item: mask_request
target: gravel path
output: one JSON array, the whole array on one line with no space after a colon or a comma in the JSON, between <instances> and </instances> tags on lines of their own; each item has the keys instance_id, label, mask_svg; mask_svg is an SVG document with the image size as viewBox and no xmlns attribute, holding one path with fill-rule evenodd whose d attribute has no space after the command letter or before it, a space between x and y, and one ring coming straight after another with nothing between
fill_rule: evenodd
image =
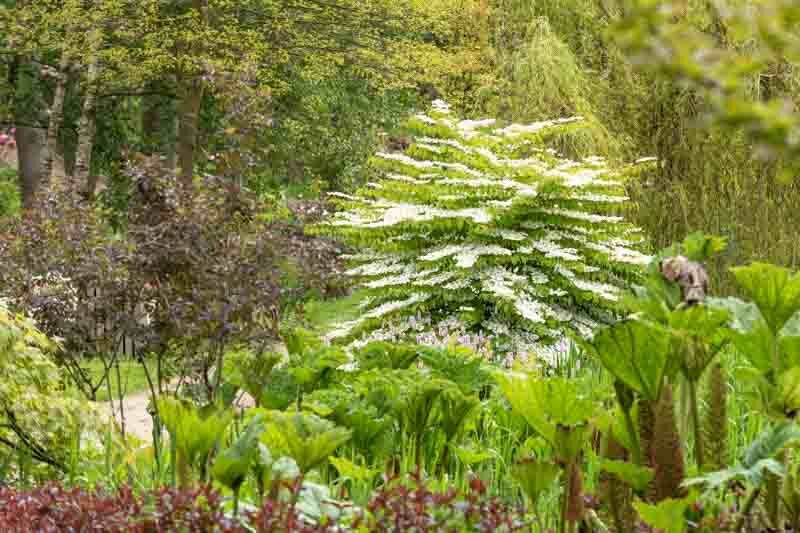
<instances>
[{"instance_id":1,"label":"gravel path","mask_svg":"<svg viewBox=\"0 0 800 533\"><path fill-rule=\"evenodd\" d=\"M150 442L152 438L153 426L153 421L147 409L150 402L150 391L144 391L139 393L126 396L123 400L123 405L125 428L126 433L133 435L137 438L146 442ZM241 408L251 407L256 404L251 397L245 393L237 400L236 405ZM105 417L111 418L111 402L98 402L98 405ZM119 402L115 400L113 408L117 423L121 426L121 419L119 406Z\"/></svg>"}]
</instances>

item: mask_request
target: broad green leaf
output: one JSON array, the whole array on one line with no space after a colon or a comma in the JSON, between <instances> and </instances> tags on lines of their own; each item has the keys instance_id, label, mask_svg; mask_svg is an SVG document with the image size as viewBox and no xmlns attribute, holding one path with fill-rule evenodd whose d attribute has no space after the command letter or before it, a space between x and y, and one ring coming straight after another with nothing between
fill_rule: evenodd
<instances>
[{"instance_id":1,"label":"broad green leaf","mask_svg":"<svg viewBox=\"0 0 800 533\"><path fill-rule=\"evenodd\" d=\"M166 396L158 401L159 412L162 422L167 429L176 447L188 464L195 468L199 467L208 455L221 439L233 415L228 411L215 411L203 417L200 410L194 406Z\"/></svg>"},{"instance_id":2,"label":"broad green leaf","mask_svg":"<svg viewBox=\"0 0 800 533\"><path fill-rule=\"evenodd\" d=\"M445 436L446 442L451 442L461 433L464 427L470 419L478 410L481 404L480 399L476 396L465 396L457 387L453 386L443 391L439 399L439 410L438 425Z\"/></svg>"},{"instance_id":3,"label":"broad green leaf","mask_svg":"<svg viewBox=\"0 0 800 533\"><path fill-rule=\"evenodd\" d=\"M773 459L761 459L747 469L740 464L733 467L711 473L698 477L686 479L682 485L683 487L704 486L708 492L716 490L728 488L733 481L743 481L753 487L757 487L761 485L765 478L766 474L770 473L779 477L783 476L785 472L784 468L780 463Z\"/></svg>"},{"instance_id":4,"label":"broad green leaf","mask_svg":"<svg viewBox=\"0 0 800 533\"><path fill-rule=\"evenodd\" d=\"M633 448L633 442L629 433L625 422L624 413L618 403L610 410L601 410L595 418L594 423L601 433L611 433L614 437L625 449L630 450ZM637 418L637 407L635 404L631 410L631 415L635 425Z\"/></svg>"},{"instance_id":5,"label":"broad green leaf","mask_svg":"<svg viewBox=\"0 0 800 533\"><path fill-rule=\"evenodd\" d=\"M534 430L553 445L556 440L556 425L577 426L593 417L594 403L579 393L577 382L562 378L543 378L525 374L513 373L497 373L497 380L504 395L512 405L512 409L523 417Z\"/></svg>"},{"instance_id":6,"label":"broad green leaf","mask_svg":"<svg viewBox=\"0 0 800 533\"><path fill-rule=\"evenodd\" d=\"M793 367L779 375L777 380L778 394L778 400L780 403L781 412L792 418L800 409L800 367Z\"/></svg>"},{"instance_id":7,"label":"broad green leaf","mask_svg":"<svg viewBox=\"0 0 800 533\"><path fill-rule=\"evenodd\" d=\"M462 463L469 466L497 458L497 452L491 449L487 450L477 450L471 447L465 447L457 446L453 448L457 456Z\"/></svg>"},{"instance_id":8,"label":"broad green leaf","mask_svg":"<svg viewBox=\"0 0 800 533\"><path fill-rule=\"evenodd\" d=\"M653 477L654 474L651 468L640 466L623 461L604 458L600 458L599 463L600 470L614 475L620 480L633 488L637 491L641 491L645 489Z\"/></svg>"},{"instance_id":9,"label":"broad green leaf","mask_svg":"<svg viewBox=\"0 0 800 533\"><path fill-rule=\"evenodd\" d=\"M258 414L250 421L241 435L233 445L219 454L215 460L212 472L215 478L222 484L231 489L236 490L244 481L248 471L259 453L259 437L264 430L263 415Z\"/></svg>"},{"instance_id":10,"label":"broad green leaf","mask_svg":"<svg viewBox=\"0 0 800 533\"><path fill-rule=\"evenodd\" d=\"M743 301L737 298L714 298L707 301L709 306L727 310L731 316L729 337L736 348L747 357L750 362L764 374L773 369L773 360L775 336L771 332L758 307L753 303Z\"/></svg>"},{"instance_id":11,"label":"broad green leaf","mask_svg":"<svg viewBox=\"0 0 800 533\"><path fill-rule=\"evenodd\" d=\"M532 458L527 458L514 465L513 470L513 475L534 506L542 493L551 487L560 474L561 468L553 462L537 460Z\"/></svg>"},{"instance_id":12,"label":"broad green leaf","mask_svg":"<svg viewBox=\"0 0 800 533\"><path fill-rule=\"evenodd\" d=\"M698 262L704 262L723 251L727 248L727 240L722 237L703 234L702 232L697 232L689 235L685 238L682 244L682 252L688 259Z\"/></svg>"},{"instance_id":13,"label":"broad green leaf","mask_svg":"<svg viewBox=\"0 0 800 533\"><path fill-rule=\"evenodd\" d=\"M404 431L420 436L429 430L429 421L434 412L434 408L442 393L451 385L444 380L428 379L420 375L420 381L412 384L404 389L401 399L401 409L400 413Z\"/></svg>"},{"instance_id":14,"label":"broad green leaf","mask_svg":"<svg viewBox=\"0 0 800 533\"><path fill-rule=\"evenodd\" d=\"M663 533L684 533L687 529L687 521L685 517L686 511L691 503L697 498L693 493L683 499L666 499L656 504L649 504L637 499L633 505L642 520L648 525L663 531Z\"/></svg>"},{"instance_id":15,"label":"broad green leaf","mask_svg":"<svg viewBox=\"0 0 800 533\"><path fill-rule=\"evenodd\" d=\"M358 482L367 482L372 480L381 471L360 466L342 457L330 457L329 460L339 474L340 477L352 480Z\"/></svg>"},{"instance_id":16,"label":"broad green leaf","mask_svg":"<svg viewBox=\"0 0 800 533\"><path fill-rule=\"evenodd\" d=\"M657 401L660 395L665 375L669 371L670 338L668 333L660 327L635 320L630 320L605 329L597 333L592 341L583 344L589 351L598 358L605 368L615 377L648 400Z\"/></svg>"},{"instance_id":17,"label":"broad green leaf","mask_svg":"<svg viewBox=\"0 0 800 533\"><path fill-rule=\"evenodd\" d=\"M729 320L730 314L728 310L699 305L677 309L671 312L669 318L669 328L673 341L673 350L680 357L682 370L690 381L697 381L708 365L720 351L729 341L730 336L726 326Z\"/></svg>"},{"instance_id":18,"label":"broad green leaf","mask_svg":"<svg viewBox=\"0 0 800 533\"><path fill-rule=\"evenodd\" d=\"M748 448L742 460L742 464L747 468L751 467L761 460L774 457L777 453L790 444L800 439L800 429L792 422L783 422L772 427L762 432L757 438Z\"/></svg>"},{"instance_id":19,"label":"broad green leaf","mask_svg":"<svg viewBox=\"0 0 800 533\"><path fill-rule=\"evenodd\" d=\"M785 367L800 366L800 313L796 313L787 322L781 332L779 340L782 361Z\"/></svg>"},{"instance_id":20,"label":"broad green leaf","mask_svg":"<svg viewBox=\"0 0 800 533\"><path fill-rule=\"evenodd\" d=\"M376 341L368 344L358 351L356 357L359 363L359 367L365 370L373 368L398 369L406 369L419 357L420 353L419 348L415 346L397 343L380 342Z\"/></svg>"},{"instance_id":21,"label":"broad green leaf","mask_svg":"<svg viewBox=\"0 0 800 533\"><path fill-rule=\"evenodd\" d=\"M337 426L331 422L311 414L303 413L286 413L270 411L267 417L267 428L261 438L273 453L281 452L295 460L302 473L306 473L324 462L340 446L351 438L351 431Z\"/></svg>"},{"instance_id":22,"label":"broad green leaf","mask_svg":"<svg viewBox=\"0 0 800 533\"><path fill-rule=\"evenodd\" d=\"M800 310L800 274L792 274L790 270L786 268L764 263L755 263L746 267L739 267L732 269L737 282L747 295L758 307L774 335L781 331L791 317Z\"/></svg>"}]
</instances>

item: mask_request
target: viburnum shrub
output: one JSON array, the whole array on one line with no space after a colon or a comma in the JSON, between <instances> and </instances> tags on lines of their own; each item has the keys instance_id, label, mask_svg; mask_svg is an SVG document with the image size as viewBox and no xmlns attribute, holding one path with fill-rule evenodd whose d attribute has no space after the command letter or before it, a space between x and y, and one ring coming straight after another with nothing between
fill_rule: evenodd
<instances>
[{"instance_id":1,"label":"viburnum shrub","mask_svg":"<svg viewBox=\"0 0 800 533\"><path fill-rule=\"evenodd\" d=\"M402 151L378 152L373 159L381 177L352 195L333 193L342 210L317 227L320 232L331 234L360 249L348 274L358 279L372 296L359 319L338 326L329 336L344 341L365 337L386 341L420 331L408 325L407 316L416 314L433 332L442 328L487 333L500 351L542 353L569 328L584 336L617 315L620 290L651 258L638 250L642 239L638 229L624 221L626 179L648 167L651 159L616 168L599 156L572 162L548 147L548 141L582 125L579 117L502 127L493 120L457 120L444 102L436 102L430 115L415 115L405 126L410 139L398 145Z\"/></svg>"}]
</instances>

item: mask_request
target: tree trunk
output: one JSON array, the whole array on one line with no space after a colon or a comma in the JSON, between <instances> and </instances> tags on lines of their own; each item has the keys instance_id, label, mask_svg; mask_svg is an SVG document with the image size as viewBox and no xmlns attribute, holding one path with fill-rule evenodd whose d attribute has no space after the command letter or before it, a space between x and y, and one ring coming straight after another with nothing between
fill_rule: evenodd
<instances>
[{"instance_id":1,"label":"tree trunk","mask_svg":"<svg viewBox=\"0 0 800 533\"><path fill-rule=\"evenodd\" d=\"M184 186L191 186L193 177L193 170L195 159L198 134L199 116L203 94L203 88L202 81L197 78L186 84L178 110L179 120L179 129L177 143L177 153L180 170L179 179Z\"/></svg>"},{"instance_id":2,"label":"tree trunk","mask_svg":"<svg viewBox=\"0 0 800 533\"><path fill-rule=\"evenodd\" d=\"M90 180L91 160L96 127L96 117L95 110L97 89L96 84L99 68L96 56L91 59L88 69L85 94L79 126L77 151L74 177L76 189L80 190L80 187L85 186L87 198L93 198L95 191L95 180Z\"/></svg>"},{"instance_id":3,"label":"tree trunk","mask_svg":"<svg viewBox=\"0 0 800 533\"><path fill-rule=\"evenodd\" d=\"M18 167L18 175L23 209L28 209L34 207L36 193L42 177L42 155L44 148L44 138L43 131L37 128L17 125L15 137L17 147Z\"/></svg>"},{"instance_id":4,"label":"tree trunk","mask_svg":"<svg viewBox=\"0 0 800 533\"><path fill-rule=\"evenodd\" d=\"M58 138L58 133L63 121L63 112L67 81L66 71L68 66L68 61L66 55L62 55L59 65L58 72L55 73L56 79L56 86L54 98L49 113L49 124L47 132L47 150L42 165L42 176L45 183L52 178L54 173L55 168L53 162L57 152Z\"/></svg>"},{"instance_id":5,"label":"tree trunk","mask_svg":"<svg viewBox=\"0 0 800 533\"><path fill-rule=\"evenodd\" d=\"M184 186L190 187L192 183L198 137L199 123L199 117L204 91L204 84L201 74L196 72L189 74L181 80L181 100L178 105L178 121L177 154L180 170L179 179ZM201 24L208 26L209 20L208 5L207 0L193 0L193 8L200 18ZM195 44L187 51L196 56L200 51Z\"/></svg>"}]
</instances>

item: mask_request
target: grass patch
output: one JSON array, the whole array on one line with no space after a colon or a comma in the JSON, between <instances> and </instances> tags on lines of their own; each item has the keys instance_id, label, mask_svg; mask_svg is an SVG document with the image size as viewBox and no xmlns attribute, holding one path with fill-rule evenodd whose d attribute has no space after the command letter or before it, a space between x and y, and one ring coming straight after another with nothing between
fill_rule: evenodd
<instances>
[{"instance_id":1,"label":"grass patch","mask_svg":"<svg viewBox=\"0 0 800 533\"><path fill-rule=\"evenodd\" d=\"M124 396L127 396L143 392L148 390L148 384L144 369L139 362L132 360L121 360L120 367L121 388ZM89 371L95 383L102 379L104 372L104 368L101 360L89 360L85 366ZM105 384L98 390L97 397L97 401L109 401L108 388ZM113 368L110 374L112 393L116 396L117 392L118 382L116 371ZM147 362L147 367L152 379L155 379L156 371L156 362Z\"/></svg>"},{"instance_id":2,"label":"grass patch","mask_svg":"<svg viewBox=\"0 0 800 533\"><path fill-rule=\"evenodd\" d=\"M313 300L305 304L305 313L304 317L310 327L316 331L321 332L327 331L335 324L356 319L361 313L359 306L367 297L366 291L354 291L351 295L341 298L322 301L317 300Z\"/></svg>"}]
</instances>

